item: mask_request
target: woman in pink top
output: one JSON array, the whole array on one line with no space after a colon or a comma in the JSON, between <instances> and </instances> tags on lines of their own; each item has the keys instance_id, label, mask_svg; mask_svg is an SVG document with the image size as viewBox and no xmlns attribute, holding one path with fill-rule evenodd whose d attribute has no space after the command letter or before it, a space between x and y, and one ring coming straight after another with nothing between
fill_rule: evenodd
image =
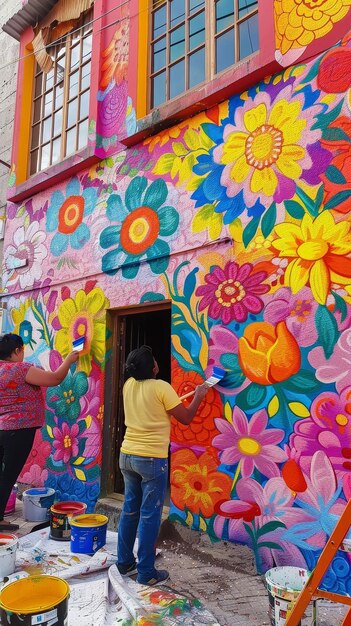
<instances>
[{"instance_id":1,"label":"woman in pink top","mask_svg":"<svg viewBox=\"0 0 351 626\"><path fill-rule=\"evenodd\" d=\"M61 383L66 376L71 365L77 361L79 354L74 351L70 353L56 371L46 371L23 361L24 355L24 344L22 338L18 335L10 333L0 336L0 530L17 530L20 526L4 522L4 511L12 489L27 459L33 444L36 429L43 427L45 415L45 401L40 387L56 386Z\"/></svg>"}]
</instances>

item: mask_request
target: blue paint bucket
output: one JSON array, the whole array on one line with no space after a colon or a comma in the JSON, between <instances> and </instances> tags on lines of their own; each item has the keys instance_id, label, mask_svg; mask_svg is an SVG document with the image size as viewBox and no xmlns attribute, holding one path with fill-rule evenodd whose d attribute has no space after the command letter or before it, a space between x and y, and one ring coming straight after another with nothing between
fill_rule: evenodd
<instances>
[{"instance_id":1,"label":"blue paint bucket","mask_svg":"<svg viewBox=\"0 0 351 626\"><path fill-rule=\"evenodd\" d=\"M26 521L32 521L43 522L49 519L49 511L54 502L55 490L51 488L31 488L23 491L23 503L24 517Z\"/></svg>"},{"instance_id":2,"label":"blue paint bucket","mask_svg":"<svg viewBox=\"0 0 351 626\"><path fill-rule=\"evenodd\" d=\"M106 537L108 520L108 516L97 514L84 514L73 517L70 521L71 531L70 551L74 553L93 554L106 544Z\"/></svg>"}]
</instances>

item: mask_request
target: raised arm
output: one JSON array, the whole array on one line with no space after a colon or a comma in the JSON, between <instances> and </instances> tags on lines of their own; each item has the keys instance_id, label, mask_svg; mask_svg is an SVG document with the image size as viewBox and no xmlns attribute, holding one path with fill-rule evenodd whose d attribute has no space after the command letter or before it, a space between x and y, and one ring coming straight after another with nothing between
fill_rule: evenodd
<instances>
[{"instance_id":1,"label":"raised arm","mask_svg":"<svg viewBox=\"0 0 351 626\"><path fill-rule=\"evenodd\" d=\"M34 366L30 367L26 375L25 379L27 383L43 387L47 387L59 385L63 381L67 374L71 365L77 361L79 357L79 352L73 350L65 359L56 371L50 371L39 369Z\"/></svg>"},{"instance_id":2,"label":"raised arm","mask_svg":"<svg viewBox=\"0 0 351 626\"><path fill-rule=\"evenodd\" d=\"M204 382L203 384L197 386L195 392L194 397L190 405L187 408L182 402L174 408L167 412L171 415L179 422L185 425L190 424L194 418L201 403L208 390L208 388Z\"/></svg>"}]
</instances>

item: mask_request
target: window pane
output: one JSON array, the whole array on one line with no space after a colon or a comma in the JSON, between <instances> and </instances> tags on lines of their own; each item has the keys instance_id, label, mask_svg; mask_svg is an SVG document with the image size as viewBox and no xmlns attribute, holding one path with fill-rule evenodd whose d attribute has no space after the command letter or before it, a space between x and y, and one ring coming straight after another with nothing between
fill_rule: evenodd
<instances>
[{"instance_id":1,"label":"window pane","mask_svg":"<svg viewBox=\"0 0 351 626\"><path fill-rule=\"evenodd\" d=\"M31 153L30 166L30 175L31 175L37 172L39 168L39 164L38 160L39 154L39 150L36 150Z\"/></svg>"},{"instance_id":2,"label":"window pane","mask_svg":"<svg viewBox=\"0 0 351 626\"><path fill-rule=\"evenodd\" d=\"M45 91L47 91L53 87L54 79L54 70L51 70L50 72L46 74L45 85Z\"/></svg>"},{"instance_id":3,"label":"window pane","mask_svg":"<svg viewBox=\"0 0 351 626\"><path fill-rule=\"evenodd\" d=\"M173 98L180 94L184 92L185 88L184 80L185 64L184 60L180 61L170 68L170 98Z\"/></svg>"},{"instance_id":4,"label":"window pane","mask_svg":"<svg viewBox=\"0 0 351 626\"><path fill-rule=\"evenodd\" d=\"M81 90L83 90L89 87L91 85L90 84L91 62L88 63L82 67L81 86Z\"/></svg>"},{"instance_id":5,"label":"window pane","mask_svg":"<svg viewBox=\"0 0 351 626\"><path fill-rule=\"evenodd\" d=\"M41 95L42 91L43 75L43 73L40 73L35 79L35 83L34 96L36 97L40 95Z\"/></svg>"},{"instance_id":6,"label":"window pane","mask_svg":"<svg viewBox=\"0 0 351 626\"><path fill-rule=\"evenodd\" d=\"M64 84L63 83L64 79L65 67L65 56L59 60L56 65L56 77L55 79L56 83Z\"/></svg>"},{"instance_id":7,"label":"window pane","mask_svg":"<svg viewBox=\"0 0 351 626\"><path fill-rule=\"evenodd\" d=\"M189 4L189 8L190 14L192 14L196 11L205 6L205 0L190 0Z\"/></svg>"},{"instance_id":8,"label":"window pane","mask_svg":"<svg viewBox=\"0 0 351 626\"><path fill-rule=\"evenodd\" d=\"M51 137L51 131L52 121L52 117L49 117L45 119L44 118L43 127L42 142L44 142L48 141Z\"/></svg>"},{"instance_id":9,"label":"window pane","mask_svg":"<svg viewBox=\"0 0 351 626\"><path fill-rule=\"evenodd\" d=\"M185 17L185 13L184 0L170 0L170 12L171 16L170 20L171 24L171 27L174 27L178 22L183 21L184 21Z\"/></svg>"},{"instance_id":10,"label":"window pane","mask_svg":"<svg viewBox=\"0 0 351 626\"><path fill-rule=\"evenodd\" d=\"M54 126L53 135L55 136L61 133L62 131L62 109L59 109L54 115Z\"/></svg>"},{"instance_id":11,"label":"window pane","mask_svg":"<svg viewBox=\"0 0 351 626\"><path fill-rule=\"evenodd\" d=\"M185 52L185 26L184 25L174 30L170 35L170 62L171 62L182 56L184 56Z\"/></svg>"},{"instance_id":12,"label":"window pane","mask_svg":"<svg viewBox=\"0 0 351 626\"><path fill-rule=\"evenodd\" d=\"M153 43L152 62L152 73L157 71L166 65L166 39L164 36L163 38L154 44Z\"/></svg>"},{"instance_id":13,"label":"window pane","mask_svg":"<svg viewBox=\"0 0 351 626\"><path fill-rule=\"evenodd\" d=\"M45 94L44 101L44 116L46 116L52 113L53 107L53 92L52 90Z\"/></svg>"},{"instance_id":14,"label":"window pane","mask_svg":"<svg viewBox=\"0 0 351 626\"><path fill-rule=\"evenodd\" d=\"M189 21L189 25L190 43L189 48L191 50L205 42L205 12L201 12L201 13L197 15Z\"/></svg>"},{"instance_id":15,"label":"window pane","mask_svg":"<svg viewBox=\"0 0 351 626\"><path fill-rule=\"evenodd\" d=\"M238 5L239 19L243 17L243 16L257 8L258 4L258 0L238 0Z\"/></svg>"},{"instance_id":16,"label":"window pane","mask_svg":"<svg viewBox=\"0 0 351 626\"><path fill-rule=\"evenodd\" d=\"M68 106L68 110L67 125L69 127L76 123L77 117L78 104L78 100L76 97L73 101L69 102Z\"/></svg>"},{"instance_id":17,"label":"window pane","mask_svg":"<svg viewBox=\"0 0 351 626\"><path fill-rule=\"evenodd\" d=\"M153 13L153 31L152 38L155 39L166 32L166 4L165 4Z\"/></svg>"},{"instance_id":18,"label":"window pane","mask_svg":"<svg viewBox=\"0 0 351 626\"><path fill-rule=\"evenodd\" d=\"M225 28L234 23L234 0L217 0L216 5L216 33L220 32Z\"/></svg>"},{"instance_id":19,"label":"window pane","mask_svg":"<svg viewBox=\"0 0 351 626\"><path fill-rule=\"evenodd\" d=\"M88 119L78 125L78 149L80 149L86 146L88 142L88 129L89 121Z\"/></svg>"},{"instance_id":20,"label":"window pane","mask_svg":"<svg viewBox=\"0 0 351 626\"><path fill-rule=\"evenodd\" d=\"M257 13L250 17L244 22L239 25L239 36L240 56L240 60L250 55L254 52L258 50L259 46L258 35L258 15Z\"/></svg>"},{"instance_id":21,"label":"window pane","mask_svg":"<svg viewBox=\"0 0 351 626\"><path fill-rule=\"evenodd\" d=\"M92 35L90 35L84 39L83 42L83 62L87 60L91 56L92 44Z\"/></svg>"},{"instance_id":22,"label":"window pane","mask_svg":"<svg viewBox=\"0 0 351 626\"><path fill-rule=\"evenodd\" d=\"M156 107L166 101L166 72L163 72L152 78L152 96L151 103L152 107Z\"/></svg>"},{"instance_id":23,"label":"window pane","mask_svg":"<svg viewBox=\"0 0 351 626\"><path fill-rule=\"evenodd\" d=\"M77 65L78 66L80 59L80 45L77 45L71 49L71 53L70 66L71 70L76 69Z\"/></svg>"},{"instance_id":24,"label":"window pane","mask_svg":"<svg viewBox=\"0 0 351 626\"><path fill-rule=\"evenodd\" d=\"M90 91L85 91L80 97L80 110L79 115L80 119L82 119L89 116L89 107Z\"/></svg>"},{"instance_id":25,"label":"window pane","mask_svg":"<svg viewBox=\"0 0 351 626\"><path fill-rule=\"evenodd\" d=\"M234 30L230 30L225 33L217 38L216 43L216 73L220 72L235 63L234 36Z\"/></svg>"},{"instance_id":26,"label":"window pane","mask_svg":"<svg viewBox=\"0 0 351 626\"><path fill-rule=\"evenodd\" d=\"M55 163L59 161L60 160L61 142L61 138L56 138L52 143L52 163Z\"/></svg>"},{"instance_id":27,"label":"window pane","mask_svg":"<svg viewBox=\"0 0 351 626\"><path fill-rule=\"evenodd\" d=\"M47 145L42 146L41 153L41 160L40 169L46 169L50 164L50 144L45 144Z\"/></svg>"},{"instance_id":28,"label":"window pane","mask_svg":"<svg viewBox=\"0 0 351 626\"><path fill-rule=\"evenodd\" d=\"M69 82L69 98L71 98L77 95L78 93L78 88L79 72L77 71L70 75Z\"/></svg>"},{"instance_id":29,"label":"window pane","mask_svg":"<svg viewBox=\"0 0 351 626\"><path fill-rule=\"evenodd\" d=\"M66 156L67 156L76 152L76 127L74 127L66 133Z\"/></svg>"},{"instance_id":30,"label":"window pane","mask_svg":"<svg viewBox=\"0 0 351 626\"><path fill-rule=\"evenodd\" d=\"M38 99L34 101L33 110L33 123L35 123L39 121L41 116L41 104L42 100L43 99L39 98Z\"/></svg>"},{"instance_id":31,"label":"window pane","mask_svg":"<svg viewBox=\"0 0 351 626\"><path fill-rule=\"evenodd\" d=\"M200 83L205 81L205 48L202 48L189 56L189 89Z\"/></svg>"},{"instance_id":32,"label":"window pane","mask_svg":"<svg viewBox=\"0 0 351 626\"><path fill-rule=\"evenodd\" d=\"M31 146L34 148L38 146L40 141L40 127L41 127L40 123L35 125L34 125L32 129L32 137Z\"/></svg>"},{"instance_id":33,"label":"window pane","mask_svg":"<svg viewBox=\"0 0 351 626\"><path fill-rule=\"evenodd\" d=\"M57 85L55 89L55 101L54 108L57 109L63 106L63 86L59 85Z\"/></svg>"}]
</instances>

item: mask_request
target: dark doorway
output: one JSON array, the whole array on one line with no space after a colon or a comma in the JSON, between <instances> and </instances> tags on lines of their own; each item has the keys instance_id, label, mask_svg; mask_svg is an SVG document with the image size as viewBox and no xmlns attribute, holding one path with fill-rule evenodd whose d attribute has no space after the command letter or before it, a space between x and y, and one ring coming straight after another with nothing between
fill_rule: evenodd
<instances>
[{"instance_id":1,"label":"dark doorway","mask_svg":"<svg viewBox=\"0 0 351 626\"><path fill-rule=\"evenodd\" d=\"M155 304L143 305L110 311L110 325L112 332L112 345L111 365L106 371L106 405L104 435L104 460L103 469L105 493L123 494L123 478L118 466L118 458L125 431L123 405L124 364L126 357L130 351L142 345L147 345L151 346L159 367L158 377L170 382L171 378L171 302L166 301Z\"/></svg>"}]
</instances>

